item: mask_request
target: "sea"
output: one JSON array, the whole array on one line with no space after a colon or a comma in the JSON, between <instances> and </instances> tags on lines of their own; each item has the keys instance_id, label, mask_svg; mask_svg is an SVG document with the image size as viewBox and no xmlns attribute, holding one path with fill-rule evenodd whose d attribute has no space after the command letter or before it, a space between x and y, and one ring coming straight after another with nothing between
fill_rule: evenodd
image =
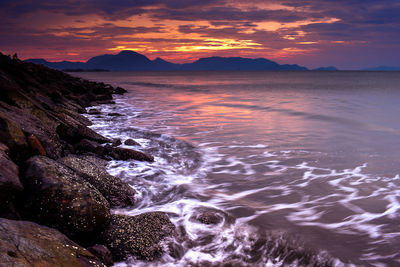
<instances>
[{"instance_id":1,"label":"sea","mask_svg":"<svg viewBox=\"0 0 400 267\"><path fill-rule=\"evenodd\" d=\"M128 92L122 96L116 96L115 103L96 106L101 115L87 115L93 122L92 129L110 138L124 140L132 138L141 145L136 147L122 146L139 150L155 156L155 163L132 161L110 161L108 171L131 185L138 192L136 205L130 208L112 210L117 214L135 215L155 211L165 211L177 228L177 235L164 244L167 253L154 263L131 258L114 266L275 266L400 266L400 72L314 71L270 71L200 72L107 72L73 73L80 77L125 88ZM108 116L112 112L122 116Z\"/></svg>"}]
</instances>

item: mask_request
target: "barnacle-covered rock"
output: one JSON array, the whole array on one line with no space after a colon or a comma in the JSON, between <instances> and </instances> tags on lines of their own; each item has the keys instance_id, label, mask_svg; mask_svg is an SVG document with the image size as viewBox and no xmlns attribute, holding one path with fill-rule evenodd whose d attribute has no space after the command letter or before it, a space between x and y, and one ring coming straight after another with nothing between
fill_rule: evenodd
<instances>
[{"instance_id":1,"label":"barnacle-covered rock","mask_svg":"<svg viewBox=\"0 0 400 267\"><path fill-rule=\"evenodd\" d=\"M99 191L73 170L49 158L41 156L35 156L27 161L26 166L26 170L22 178L25 189L24 199L25 209L28 217L37 222L56 228L72 237L82 234L92 234L106 227L110 219L110 209L109 204Z\"/></svg>"},{"instance_id":2,"label":"barnacle-covered rock","mask_svg":"<svg viewBox=\"0 0 400 267\"><path fill-rule=\"evenodd\" d=\"M130 256L134 256L138 258L151 261L161 256L163 252L162 246L159 244L163 239L173 234L175 227L171 222L166 214L161 212L153 212L141 214L136 216L112 215L110 224L100 235L101 242L107 245L107 246L111 251L115 261L119 261L127 259Z\"/></svg>"}]
</instances>

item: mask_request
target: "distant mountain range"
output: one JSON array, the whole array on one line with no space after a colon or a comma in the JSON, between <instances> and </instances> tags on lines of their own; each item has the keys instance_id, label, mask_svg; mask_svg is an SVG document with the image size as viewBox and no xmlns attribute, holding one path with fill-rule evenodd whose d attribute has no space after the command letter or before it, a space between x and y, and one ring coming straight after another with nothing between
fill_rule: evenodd
<instances>
[{"instance_id":1,"label":"distant mountain range","mask_svg":"<svg viewBox=\"0 0 400 267\"><path fill-rule=\"evenodd\" d=\"M335 71L339 70L335 67L333 66L329 66L327 67L323 67L312 69L315 71Z\"/></svg>"},{"instance_id":2,"label":"distant mountain range","mask_svg":"<svg viewBox=\"0 0 400 267\"><path fill-rule=\"evenodd\" d=\"M71 62L67 61L57 62L49 62L43 59L29 59L25 61L47 66L54 69L65 70L96 70L125 71L160 71L182 70L182 71L191 70L202 71L225 70L229 71L234 70L308 70L307 68L294 64L293 65L287 64L282 65L270 60L262 58L254 59L235 57L214 57L202 58L192 63L176 64L166 61L160 58L154 60L150 60L145 56L136 52L130 51L123 51L118 54L114 55L107 54L93 57L86 62Z\"/></svg>"},{"instance_id":3,"label":"distant mountain range","mask_svg":"<svg viewBox=\"0 0 400 267\"><path fill-rule=\"evenodd\" d=\"M159 71L172 71L176 70L185 71L189 70L198 71L205 71L224 70L228 71L239 70L308 70L307 68L296 64L279 64L273 61L263 58L254 59L238 57L212 57L202 58L191 63L179 64L172 63L159 58L152 60L141 54L133 51L126 50L114 55L108 54L96 56L90 59L86 62L72 62L68 61L56 62L50 62L43 59L29 59L25 61L44 65L54 69L72 71ZM400 67L378 66L380 67L360 69L366 71L400 71ZM334 71L339 70L335 67L331 66L312 69L314 71Z\"/></svg>"}]
</instances>

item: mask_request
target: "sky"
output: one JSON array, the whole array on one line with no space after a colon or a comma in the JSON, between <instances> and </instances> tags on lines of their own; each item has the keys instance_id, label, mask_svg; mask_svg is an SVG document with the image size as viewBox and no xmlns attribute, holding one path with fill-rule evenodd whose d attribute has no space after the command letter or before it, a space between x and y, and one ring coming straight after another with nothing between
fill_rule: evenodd
<instances>
[{"instance_id":1,"label":"sky","mask_svg":"<svg viewBox=\"0 0 400 267\"><path fill-rule=\"evenodd\" d=\"M274 0L270 1L248 0L69 0L0 0L0 52L10 54L17 52L20 58L44 58L50 61L85 61L94 56L104 54L115 54L123 50L132 50L143 54L152 59L159 57L175 63L191 62L199 58L213 56L238 56L252 58L266 58L281 63L294 63L311 68L333 65L341 69L356 69L383 65L388 66L400 66L400 0Z\"/></svg>"}]
</instances>

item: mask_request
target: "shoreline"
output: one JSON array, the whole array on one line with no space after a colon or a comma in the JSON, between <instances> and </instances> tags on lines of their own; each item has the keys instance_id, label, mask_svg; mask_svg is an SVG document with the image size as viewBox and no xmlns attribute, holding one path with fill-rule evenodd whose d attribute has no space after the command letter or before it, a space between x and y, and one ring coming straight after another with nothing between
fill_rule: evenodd
<instances>
[{"instance_id":1,"label":"shoreline","mask_svg":"<svg viewBox=\"0 0 400 267\"><path fill-rule=\"evenodd\" d=\"M31 262L61 266L111 266L114 261L124 261L130 257L150 263L166 255L175 262L179 262L192 245L201 242L190 238L183 226L172 223L167 212L151 211L132 216L112 214L111 209L132 207L137 202L137 192L124 181L107 173L107 160L136 160L153 162L153 156L126 147L136 148L137 144L132 138L122 149L120 140L111 140L90 129L91 121L81 114L95 115L101 113L96 107L100 104L115 105L112 94L122 94L126 91L119 87L115 88L103 83L92 82L41 66L10 59L0 55L0 76L2 95L0 102L0 163L14 164L11 177L4 168L0 168L0 193L7 196L0 204L0 233L1 239L0 262L12 263L16 262L29 267ZM331 258L318 259L318 254L288 240L282 241L282 237L260 233L250 245L257 258L261 252L270 264L277 258L276 264L320 264L317 266L331 266ZM219 224L225 215L223 210L210 211L206 209L200 212L194 219L207 228ZM201 261L192 263L197 265L218 264L251 264L246 257L242 263L228 257L218 262ZM109 112L106 116L119 118L118 112ZM14 244L27 244L20 248ZM67 248L62 251L55 249L60 247ZM8 175L9 180L2 181Z\"/></svg>"},{"instance_id":2,"label":"shoreline","mask_svg":"<svg viewBox=\"0 0 400 267\"><path fill-rule=\"evenodd\" d=\"M114 261L120 261L132 256L147 260L153 260L161 255L163 251L159 244L164 238L173 234L175 227L164 213L154 212L133 216L111 215L110 208L132 206L135 202L135 191L126 183L106 172L105 167L109 159L127 160L154 161L153 157L132 149L118 147L120 142L103 137L87 127L92 123L81 114L86 112L85 108L98 104L114 104L112 94L122 94L127 91L119 87L115 88L105 84L88 81L42 66L11 59L0 54L0 67L1 94L0 103L0 192L2 196L0 204L0 231L1 241L0 262L13 264L18 262L22 266L30 266L31 262L37 264L56 266L111 266ZM64 251L57 250L58 247L69 248ZM19 247L13 244L24 244Z\"/></svg>"}]
</instances>

